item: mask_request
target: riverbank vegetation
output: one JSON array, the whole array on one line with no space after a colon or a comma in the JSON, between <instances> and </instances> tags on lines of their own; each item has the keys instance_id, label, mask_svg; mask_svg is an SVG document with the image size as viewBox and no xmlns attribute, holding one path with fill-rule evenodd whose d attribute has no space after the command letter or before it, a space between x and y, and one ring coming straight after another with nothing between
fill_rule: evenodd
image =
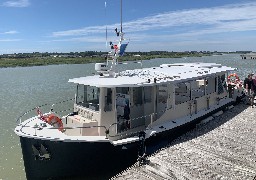
<instances>
[{"instance_id":1,"label":"riverbank vegetation","mask_svg":"<svg viewBox=\"0 0 256 180\"><path fill-rule=\"evenodd\" d=\"M105 62L105 58L107 54L106 52L87 51L85 52L81 52L59 53L41 53L37 52L31 53L6 54L0 55L0 67L13 67L22 66L20 67L31 66L53 65L55 64L83 64L88 63ZM158 58L172 58L191 57L195 57L208 56L214 54L221 54L216 52L195 52L197 51L189 52L179 52L157 51L151 51L149 52L129 52L125 54L125 56L119 58L120 61L127 61L146 60Z\"/></svg>"}]
</instances>

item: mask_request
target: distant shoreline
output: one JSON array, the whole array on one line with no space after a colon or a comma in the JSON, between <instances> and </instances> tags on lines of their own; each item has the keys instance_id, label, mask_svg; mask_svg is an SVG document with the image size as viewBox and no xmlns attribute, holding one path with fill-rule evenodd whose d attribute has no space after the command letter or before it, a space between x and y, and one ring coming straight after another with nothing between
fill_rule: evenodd
<instances>
[{"instance_id":1,"label":"distant shoreline","mask_svg":"<svg viewBox=\"0 0 256 180\"><path fill-rule=\"evenodd\" d=\"M33 57L28 56L22 57L0 57L0 68L15 67L19 67L40 66L50 65L71 64L84 64L101 62L105 62L105 57L102 55L95 55L91 56L87 56L83 57L79 56L75 57L49 56L43 57ZM177 53L171 52L173 53L166 53L144 54L140 55L130 54L130 53L124 56L119 58L120 61L128 61L147 60L159 58L174 58L191 57L195 57L210 56L215 54L213 53L186 53L188 52ZM219 56L222 53L218 53Z\"/></svg>"}]
</instances>

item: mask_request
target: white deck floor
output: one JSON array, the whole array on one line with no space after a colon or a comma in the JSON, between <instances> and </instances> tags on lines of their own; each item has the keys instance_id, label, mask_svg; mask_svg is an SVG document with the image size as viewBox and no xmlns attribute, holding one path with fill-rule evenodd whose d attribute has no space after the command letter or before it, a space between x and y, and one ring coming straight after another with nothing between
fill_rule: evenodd
<instances>
[{"instance_id":1,"label":"white deck floor","mask_svg":"<svg viewBox=\"0 0 256 180\"><path fill-rule=\"evenodd\" d=\"M73 141L82 142L87 142L85 141L92 142L109 142L109 140L104 136L69 136L64 133L63 133L57 129L51 129L53 128L52 126L48 124L43 122L43 121L36 117L27 120L23 122L15 128L15 133L20 136L37 139L56 141L75 142ZM43 123L46 124L46 127L38 128L40 127L35 127L35 125L39 126Z\"/></svg>"}]
</instances>

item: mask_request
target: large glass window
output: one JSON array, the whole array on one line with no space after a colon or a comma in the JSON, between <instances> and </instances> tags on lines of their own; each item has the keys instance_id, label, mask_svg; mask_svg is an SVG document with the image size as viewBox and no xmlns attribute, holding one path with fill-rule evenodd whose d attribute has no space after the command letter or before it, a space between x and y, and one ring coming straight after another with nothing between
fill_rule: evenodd
<instances>
[{"instance_id":1,"label":"large glass window","mask_svg":"<svg viewBox=\"0 0 256 180\"><path fill-rule=\"evenodd\" d=\"M207 77L206 82L206 94L210 94L216 92L216 82L215 77Z\"/></svg>"},{"instance_id":2,"label":"large glass window","mask_svg":"<svg viewBox=\"0 0 256 180\"><path fill-rule=\"evenodd\" d=\"M117 87L116 90L116 106L117 124L117 131L118 133L122 131L124 131L130 128L130 101L129 88L127 87Z\"/></svg>"},{"instance_id":3,"label":"large glass window","mask_svg":"<svg viewBox=\"0 0 256 180\"><path fill-rule=\"evenodd\" d=\"M205 93L207 82L205 79L199 79L195 81L190 82L192 83L192 96L193 100L195 98L199 98L206 95L205 94Z\"/></svg>"},{"instance_id":4,"label":"large glass window","mask_svg":"<svg viewBox=\"0 0 256 180\"><path fill-rule=\"evenodd\" d=\"M134 105L137 105L142 104L142 87L134 87L133 90L133 99Z\"/></svg>"},{"instance_id":5,"label":"large glass window","mask_svg":"<svg viewBox=\"0 0 256 180\"><path fill-rule=\"evenodd\" d=\"M192 82L181 82L183 83L179 83L174 86L176 86L175 89L175 104L180 104L190 100L191 99L190 86L191 86L190 83Z\"/></svg>"},{"instance_id":6,"label":"large glass window","mask_svg":"<svg viewBox=\"0 0 256 180\"><path fill-rule=\"evenodd\" d=\"M112 89L111 88L107 88L107 96L105 96L105 105L104 110L107 111L112 111Z\"/></svg>"},{"instance_id":7,"label":"large glass window","mask_svg":"<svg viewBox=\"0 0 256 180\"><path fill-rule=\"evenodd\" d=\"M100 90L99 88L94 86L90 86L78 85L77 92L77 104L93 110L98 111L99 109L99 98Z\"/></svg>"},{"instance_id":8,"label":"large glass window","mask_svg":"<svg viewBox=\"0 0 256 180\"><path fill-rule=\"evenodd\" d=\"M150 103L152 100L152 91L153 87L151 86L145 86L144 89L144 102L146 103Z\"/></svg>"},{"instance_id":9,"label":"large glass window","mask_svg":"<svg viewBox=\"0 0 256 180\"><path fill-rule=\"evenodd\" d=\"M76 102L78 104L82 104L84 101L85 96L84 93L85 92L84 89L84 85L82 85L78 84L77 87Z\"/></svg>"},{"instance_id":10,"label":"large glass window","mask_svg":"<svg viewBox=\"0 0 256 180\"><path fill-rule=\"evenodd\" d=\"M217 93L220 94L224 93L224 88L227 89L226 87L227 87L225 79L225 74L221 76L218 76L218 86Z\"/></svg>"},{"instance_id":11,"label":"large glass window","mask_svg":"<svg viewBox=\"0 0 256 180\"><path fill-rule=\"evenodd\" d=\"M168 94L167 84L162 84L164 85L159 85L158 90L158 102L161 103L166 103L167 102Z\"/></svg>"},{"instance_id":12,"label":"large glass window","mask_svg":"<svg viewBox=\"0 0 256 180\"><path fill-rule=\"evenodd\" d=\"M128 96L129 92L129 87L117 87L116 89L116 93L127 94Z\"/></svg>"}]
</instances>

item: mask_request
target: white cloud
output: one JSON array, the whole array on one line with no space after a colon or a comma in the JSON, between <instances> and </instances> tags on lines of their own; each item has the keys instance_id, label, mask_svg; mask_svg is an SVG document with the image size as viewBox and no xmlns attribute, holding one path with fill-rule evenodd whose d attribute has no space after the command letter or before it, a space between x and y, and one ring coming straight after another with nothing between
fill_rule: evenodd
<instances>
[{"instance_id":1,"label":"white cloud","mask_svg":"<svg viewBox=\"0 0 256 180\"><path fill-rule=\"evenodd\" d=\"M4 1L6 2L2 3L2 6L9 7L28 7L30 4L29 0L10 0L8 1Z\"/></svg>"},{"instance_id":2,"label":"white cloud","mask_svg":"<svg viewBox=\"0 0 256 180\"><path fill-rule=\"evenodd\" d=\"M52 35L54 37L71 36L90 35L89 34L101 33L105 32L106 28L105 26L90 26L92 27L87 27L79 29L72 30L62 31L53 32ZM115 26L116 25L112 25L108 26L109 29L113 29L118 26L117 25Z\"/></svg>"},{"instance_id":3,"label":"white cloud","mask_svg":"<svg viewBox=\"0 0 256 180\"><path fill-rule=\"evenodd\" d=\"M250 3L236 4L217 7L186 10L174 11L168 12L146 17L132 21L123 23L123 29L127 32L143 32L152 30L157 31L168 30L170 34L173 33L177 34L177 29L187 27L186 35L195 35L226 32L237 31L243 31L256 30L256 2L252 2ZM105 33L105 26L93 26L89 27L85 27L80 29L53 32L52 35L53 37L76 36L82 36L101 33ZM114 29L115 27L119 27L119 24L108 25L108 29ZM175 32L171 30L175 28Z\"/></svg>"},{"instance_id":4,"label":"white cloud","mask_svg":"<svg viewBox=\"0 0 256 180\"><path fill-rule=\"evenodd\" d=\"M14 42L21 41L23 39L0 39L0 42Z\"/></svg>"},{"instance_id":5,"label":"white cloud","mask_svg":"<svg viewBox=\"0 0 256 180\"><path fill-rule=\"evenodd\" d=\"M72 38L62 39L52 40L55 42L88 42L93 43L104 42L105 39L100 37L89 37L91 38L87 37L79 37L77 38Z\"/></svg>"},{"instance_id":6,"label":"white cloud","mask_svg":"<svg viewBox=\"0 0 256 180\"><path fill-rule=\"evenodd\" d=\"M8 31L1 33L0 34L17 34L18 32L19 31L11 30L9 31Z\"/></svg>"}]
</instances>

